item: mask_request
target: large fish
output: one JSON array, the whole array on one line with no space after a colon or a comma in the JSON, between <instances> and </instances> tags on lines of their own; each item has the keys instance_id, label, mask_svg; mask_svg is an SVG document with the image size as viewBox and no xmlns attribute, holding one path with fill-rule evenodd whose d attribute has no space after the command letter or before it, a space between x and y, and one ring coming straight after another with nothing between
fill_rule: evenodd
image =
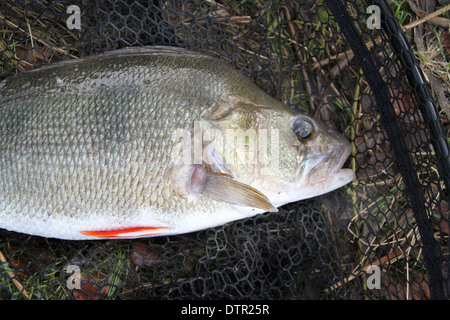
<instances>
[{"instance_id":1,"label":"large fish","mask_svg":"<svg viewBox=\"0 0 450 320\"><path fill-rule=\"evenodd\" d=\"M290 108L266 94L246 77L219 59L177 48L165 47L147 47L120 50L96 56L51 65L0 81L0 227L28 234L66 239L115 239L177 234L191 232L271 211L284 204L319 195L343 186L353 179L354 173L349 169L341 169L351 150L350 144L340 135L326 128L313 119Z\"/></svg>"}]
</instances>

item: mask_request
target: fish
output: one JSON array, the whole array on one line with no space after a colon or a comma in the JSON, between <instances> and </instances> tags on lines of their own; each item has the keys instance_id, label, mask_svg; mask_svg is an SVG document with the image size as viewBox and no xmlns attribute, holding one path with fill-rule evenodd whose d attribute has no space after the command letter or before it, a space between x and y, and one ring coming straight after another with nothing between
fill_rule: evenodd
<instances>
[{"instance_id":1,"label":"fish","mask_svg":"<svg viewBox=\"0 0 450 320\"><path fill-rule=\"evenodd\" d=\"M191 233L268 212L276 212L284 204L318 196L344 186L354 179L354 171L343 167L351 151L351 144L340 134L304 113L300 112L267 94L249 78L224 61L210 55L175 47L155 46L121 49L87 57L55 63L4 79L0 85L0 228L41 237L74 240L126 239Z\"/></svg>"}]
</instances>

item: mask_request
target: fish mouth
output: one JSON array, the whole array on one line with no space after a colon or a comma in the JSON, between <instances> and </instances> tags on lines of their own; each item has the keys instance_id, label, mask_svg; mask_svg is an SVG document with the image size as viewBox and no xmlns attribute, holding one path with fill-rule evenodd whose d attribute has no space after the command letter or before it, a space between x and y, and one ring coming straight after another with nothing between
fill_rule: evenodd
<instances>
[{"instance_id":1,"label":"fish mouth","mask_svg":"<svg viewBox=\"0 0 450 320\"><path fill-rule=\"evenodd\" d=\"M342 168L344 164L349 156L352 150L351 144L347 142L336 147L326 155L324 157L310 172L309 183L314 186L318 184L325 183L330 180L333 176L349 176L350 172L348 171L354 172L350 169Z\"/></svg>"},{"instance_id":2,"label":"fish mouth","mask_svg":"<svg viewBox=\"0 0 450 320\"><path fill-rule=\"evenodd\" d=\"M338 165L337 164L338 171L346 170L347 169L342 169L343 166L346 161L350 155L352 150L352 147L350 143L346 143L341 149L341 152L339 156Z\"/></svg>"}]
</instances>

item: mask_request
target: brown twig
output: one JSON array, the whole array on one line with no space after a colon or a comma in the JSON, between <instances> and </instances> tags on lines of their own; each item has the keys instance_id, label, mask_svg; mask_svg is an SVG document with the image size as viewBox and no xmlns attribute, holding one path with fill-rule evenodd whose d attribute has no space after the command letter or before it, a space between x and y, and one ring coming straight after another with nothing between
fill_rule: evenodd
<instances>
[{"instance_id":1,"label":"brown twig","mask_svg":"<svg viewBox=\"0 0 450 320\"><path fill-rule=\"evenodd\" d=\"M15 275L12 271L6 270L6 272L11 279L15 286L26 299L31 300L31 298L29 294L27 293L22 284L18 281L16 276ZM8 262L2 252L0 250L0 262L2 262L4 264L8 264Z\"/></svg>"},{"instance_id":2,"label":"brown twig","mask_svg":"<svg viewBox=\"0 0 450 320\"><path fill-rule=\"evenodd\" d=\"M402 27L403 31L406 31L424 23L433 18L445 13L446 12L450 10L450 4L429 14L420 19L406 25Z\"/></svg>"}]
</instances>

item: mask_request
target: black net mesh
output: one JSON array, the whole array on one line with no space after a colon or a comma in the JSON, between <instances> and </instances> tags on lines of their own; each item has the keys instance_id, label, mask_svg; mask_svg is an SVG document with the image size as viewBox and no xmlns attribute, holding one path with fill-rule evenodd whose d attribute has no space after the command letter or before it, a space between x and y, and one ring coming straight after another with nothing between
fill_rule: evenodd
<instances>
[{"instance_id":1,"label":"black net mesh","mask_svg":"<svg viewBox=\"0 0 450 320\"><path fill-rule=\"evenodd\" d=\"M2 1L0 5L0 76L5 77L56 61L86 56L129 46L172 45L215 55L249 76L265 91L295 108L312 114L344 134L355 147L346 165L356 170L356 178L351 185L323 196L285 206L277 213L265 214L219 227L185 235L121 241L67 241L37 237L0 230L0 299L174 299L183 298L206 299L228 298L235 299L414 299L449 298L448 259L449 231L447 185L450 173L447 140L429 89L412 52L388 6L382 1L236 1L215 0L182 1ZM377 4L381 14L381 29L369 28L367 6ZM74 11L66 12L71 4L80 8L81 28L68 29Z\"/></svg>"}]
</instances>

